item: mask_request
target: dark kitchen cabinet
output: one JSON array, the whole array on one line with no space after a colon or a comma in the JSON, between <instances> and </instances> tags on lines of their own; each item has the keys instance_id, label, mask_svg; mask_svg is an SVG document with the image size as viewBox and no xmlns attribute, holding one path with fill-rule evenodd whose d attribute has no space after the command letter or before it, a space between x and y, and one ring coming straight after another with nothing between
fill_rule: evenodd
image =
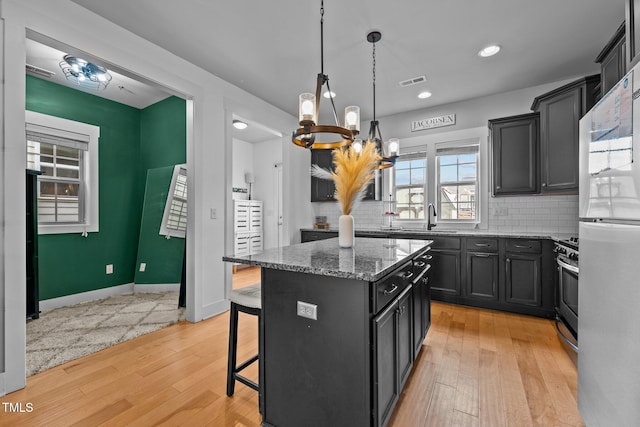
<instances>
[{"instance_id":1,"label":"dark kitchen cabinet","mask_svg":"<svg viewBox=\"0 0 640 427\"><path fill-rule=\"evenodd\" d=\"M432 249L430 253L432 257L431 264L432 266L429 273L431 289L431 295L442 301L451 302L455 300L450 298L459 296L461 293L461 280L460 276L461 270L461 239L456 237L433 237Z\"/></svg>"},{"instance_id":2,"label":"dark kitchen cabinet","mask_svg":"<svg viewBox=\"0 0 640 427\"><path fill-rule=\"evenodd\" d=\"M423 256L414 260L414 267L413 294L412 298L413 302L413 342L414 354L416 358L420 350L430 324L430 307L428 275L432 258L430 254Z\"/></svg>"},{"instance_id":3,"label":"dark kitchen cabinet","mask_svg":"<svg viewBox=\"0 0 640 427\"><path fill-rule=\"evenodd\" d=\"M319 178L312 176L311 179L311 202L326 201L335 201L334 192L335 194L335 186L333 181ZM333 159L331 150L317 150L311 149L311 165L317 165L328 170L333 170Z\"/></svg>"},{"instance_id":4,"label":"dark kitchen cabinet","mask_svg":"<svg viewBox=\"0 0 640 427\"><path fill-rule=\"evenodd\" d=\"M594 88L600 83L600 75L592 75L578 80L535 98L531 108L535 112L540 112L540 125L541 193L561 192L566 193L578 193L578 159L579 137L579 120L595 103Z\"/></svg>"},{"instance_id":5,"label":"dark kitchen cabinet","mask_svg":"<svg viewBox=\"0 0 640 427\"><path fill-rule=\"evenodd\" d=\"M626 60L627 70L629 70L640 61L640 0L625 0L625 27L626 49Z\"/></svg>"},{"instance_id":6,"label":"dark kitchen cabinet","mask_svg":"<svg viewBox=\"0 0 640 427\"><path fill-rule=\"evenodd\" d=\"M338 237L338 231L319 231L301 230L301 243L312 241L322 240L331 238Z\"/></svg>"},{"instance_id":7,"label":"dark kitchen cabinet","mask_svg":"<svg viewBox=\"0 0 640 427\"><path fill-rule=\"evenodd\" d=\"M626 73L626 49L625 24L623 23L618 29L614 35L597 57L595 61L601 65L601 95L606 94Z\"/></svg>"},{"instance_id":8,"label":"dark kitchen cabinet","mask_svg":"<svg viewBox=\"0 0 640 427\"><path fill-rule=\"evenodd\" d=\"M399 394L412 368L414 358L412 334L412 321L413 317L412 302L412 287L409 287L398 297L396 301L373 320L374 344L375 351L374 374L375 425L380 426L386 425L398 400Z\"/></svg>"},{"instance_id":9,"label":"dark kitchen cabinet","mask_svg":"<svg viewBox=\"0 0 640 427\"><path fill-rule=\"evenodd\" d=\"M541 302L540 255L522 254L507 254L505 261L505 302L511 304L515 304L539 307Z\"/></svg>"},{"instance_id":10,"label":"dark kitchen cabinet","mask_svg":"<svg viewBox=\"0 0 640 427\"><path fill-rule=\"evenodd\" d=\"M498 289L499 277L499 266L498 245L496 239L481 239L467 238L466 263L466 278L465 296L467 299L490 300L497 301L499 297Z\"/></svg>"},{"instance_id":11,"label":"dark kitchen cabinet","mask_svg":"<svg viewBox=\"0 0 640 427\"><path fill-rule=\"evenodd\" d=\"M534 194L539 192L539 113L528 114L489 120L489 125L491 145L492 171L492 192L494 196L503 195Z\"/></svg>"},{"instance_id":12,"label":"dark kitchen cabinet","mask_svg":"<svg viewBox=\"0 0 640 427\"><path fill-rule=\"evenodd\" d=\"M331 180L321 179L311 176L311 202L334 201L336 200L334 195L335 191L335 183ZM332 150L318 149L311 149L311 165L315 164L327 170L333 170L333 157ZM381 180L379 171L375 177L367 187L363 200L376 200L376 182Z\"/></svg>"}]
</instances>

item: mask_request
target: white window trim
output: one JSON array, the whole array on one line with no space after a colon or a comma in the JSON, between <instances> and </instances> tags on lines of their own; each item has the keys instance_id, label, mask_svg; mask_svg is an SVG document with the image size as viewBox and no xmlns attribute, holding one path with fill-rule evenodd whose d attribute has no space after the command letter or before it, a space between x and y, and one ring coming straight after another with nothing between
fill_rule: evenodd
<instances>
[{"instance_id":1,"label":"white window trim","mask_svg":"<svg viewBox=\"0 0 640 427\"><path fill-rule=\"evenodd\" d=\"M171 237L186 238L186 231L180 230L171 229L167 227L167 223L169 218L169 214L174 195L176 183L181 169L184 169L186 173L186 164L174 165L174 169L171 182L168 193L163 214L163 216L159 234L164 236ZM187 186L187 195L189 190Z\"/></svg>"},{"instance_id":2,"label":"white window trim","mask_svg":"<svg viewBox=\"0 0 640 427\"><path fill-rule=\"evenodd\" d=\"M481 223L482 215L481 213L483 201L481 197L481 175L480 171L481 165L481 149L479 141L473 140L470 141L464 140L462 141L458 141L436 144L434 163L435 161L435 183L435 200L434 204L439 212L440 208L441 196L439 189L441 187L439 173L438 151L449 148L455 148L469 146L477 146L476 159L476 179L475 183L476 191L476 219L441 219L439 214L437 222L449 225L462 224L473 224L473 225Z\"/></svg>"},{"instance_id":3,"label":"white window trim","mask_svg":"<svg viewBox=\"0 0 640 427\"><path fill-rule=\"evenodd\" d=\"M43 224L38 226L38 234L54 234L99 232L99 199L98 146L101 129L97 126L26 110L25 111L25 122L37 125L76 133L89 136L87 159L84 164L85 204L85 224Z\"/></svg>"}]
</instances>

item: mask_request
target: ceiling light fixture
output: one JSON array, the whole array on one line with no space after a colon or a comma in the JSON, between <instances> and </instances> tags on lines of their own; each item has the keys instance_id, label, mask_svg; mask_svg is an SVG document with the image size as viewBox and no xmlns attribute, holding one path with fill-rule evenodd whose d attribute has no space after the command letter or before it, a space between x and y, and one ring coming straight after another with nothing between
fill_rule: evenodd
<instances>
[{"instance_id":1,"label":"ceiling light fixture","mask_svg":"<svg viewBox=\"0 0 640 427\"><path fill-rule=\"evenodd\" d=\"M488 57L492 56L496 54L501 50L501 46L500 46L496 44L492 44L492 45L487 46L482 49L478 52L478 56L483 57Z\"/></svg>"},{"instance_id":2,"label":"ceiling light fixture","mask_svg":"<svg viewBox=\"0 0 640 427\"><path fill-rule=\"evenodd\" d=\"M337 115L333 98L329 97L331 104L336 125L318 125L319 107L320 98L322 93L322 87L326 84L328 93L332 93L329 84L329 78L324 72L323 41L324 1L322 0L320 9L321 17L320 23L321 43L321 71L317 76L316 90L315 94L309 93L304 93L299 96L299 128L293 131L292 142L297 145L305 148L322 149L332 149L342 147L351 144L359 132L360 120L360 109L356 106L346 107L345 112L344 127L340 126ZM331 141L315 141L318 134L329 134Z\"/></svg>"},{"instance_id":3,"label":"ceiling light fixture","mask_svg":"<svg viewBox=\"0 0 640 427\"><path fill-rule=\"evenodd\" d=\"M376 43L381 40L381 32L377 31L372 31L367 35L367 39L372 45L373 73L373 118L370 124L369 134L365 143L373 143L376 147L381 157L382 157L378 165L377 169L385 169L394 166L399 152L399 139L393 138L385 142L382 137L380 130L379 123L376 117ZM360 152L362 148L360 139L354 142L356 151Z\"/></svg>"},{"instance_id":4,"label":"ceiling light fixture","mask_svg":"<svg viewBox=\"0 0 640 427\"><path fill-rule=\"evenodd\" d=\"M432 93L428 91L422 91L424 92L420 92L417 97L420 99L426 99L432 96Z\"/></svg>"},{"instance_id":5,"label":"ceiling light fixture","mask_svg":"<svg viewBox=\"0 0 640 427\"><path fill-rule=\"evenodd\" d=\"M107 69L77 57L69 55L65 55L59 64L63 72L67 79L81 86L97 90L105 90L112 78Z\"/></svg>"},{"instance_id":6,"label":"ceiling light fixture","mask_svg":"<svg viewBox=\"0 0 640 427\"><path fill-rule=\"evenodd\" d=\"M331 92L327 90L323 94L324 97L328 99L330 98L334 98L336 95L336 93L335 92Z\"/></svg>"},{"instance_id":7,"label":"ceiling light fixture","mask_svg":"<svg viewBox=\"0 0 640 427\"><path fill-rule=\"evenodd\" d=\"M248 124L240 120L234 119L232 123L235 128L241 130L243 130L247 128L248 126Z\"/></svg>"}]
</instances>

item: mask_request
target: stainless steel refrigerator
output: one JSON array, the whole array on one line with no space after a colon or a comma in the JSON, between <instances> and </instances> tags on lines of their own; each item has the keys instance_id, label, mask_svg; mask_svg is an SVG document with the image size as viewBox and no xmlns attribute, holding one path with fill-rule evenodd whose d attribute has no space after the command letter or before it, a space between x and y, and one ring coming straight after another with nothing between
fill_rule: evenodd
<instances>
[{"instance_id":1,"label":"stainless steel refrigerator","mask_svg":"<svg viewBox=\"0 0 640 427\"><path fill-rule=\"evenodd\" d=\"M580 120L579 253L579 303L578 406L587 426L640 426L640 98L640 67L635 67Z\"/></svg>"}]
</instances>

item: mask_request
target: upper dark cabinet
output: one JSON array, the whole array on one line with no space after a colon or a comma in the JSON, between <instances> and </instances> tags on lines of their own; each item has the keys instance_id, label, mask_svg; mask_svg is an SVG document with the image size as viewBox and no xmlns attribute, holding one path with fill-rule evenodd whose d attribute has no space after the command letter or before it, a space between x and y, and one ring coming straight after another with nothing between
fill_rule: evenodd
<instances>
[{"instance_id":1,"label":"upper dark cabinet","mask_svg":"<svg viewBox=\"0 0 640 427\"><path fill-rule=\"evenodd\" d=\"M601 95L606 94L626 73L626 50L625 23L622 23L614 35L597 57L595 61L601 65Z\"/></svg>"},{"instance_id":2,"label":"upper dark cabinet","mask_svg":"<svg viewBox=\"0 0 640 427\"><path fill-rule=\"evenodd\" d=\"M333 181L318 178L311 176L311 202L330 201L335 201L334 192L335 194L335 185ZM333 161L332 150L318 149L311 149L311 165L316 164L324 169L333 170ZM375 179L368 185L364 199L365 200L376 200L375 181L380 179L378 172Z\"/></svg>"},{"instance_id":3,"label":"upper dark cabinet","mask_svg":"<svg viewBox=\"0 0 640 427\"><path fill-rule=\"evenodd\" d=\"M600 82L600 75L594 75L580 79L535 98L531 109L540 114L540 125L541 193L561 192L566 193L577 193L578 189L579 120L595 104L596 98L594 89Z\"/></svg>"},{"instance_id":4,"label":"upper dark cabinet","mask_svg":"<svg viewBox=\"0 0 640 427\"><path fill-rule=\"evenodd\" d=\"M626 61L627 69L629 70L640 61L640 0L625 0L626 48Z\"/></svg>"},{"instance_id":5,"label":"upper dark cabinet","mask_svg":"<svg viewBox=\"0 0 640 427\"><path fill-rule=\"evenodd\" d=\"M528 114L489 120L489 125L491 145L492 167L492 187L493 195L535 194L539 192L539 139L538 135L539 129L539 113Z\"/></svg>"}]
</instances>

